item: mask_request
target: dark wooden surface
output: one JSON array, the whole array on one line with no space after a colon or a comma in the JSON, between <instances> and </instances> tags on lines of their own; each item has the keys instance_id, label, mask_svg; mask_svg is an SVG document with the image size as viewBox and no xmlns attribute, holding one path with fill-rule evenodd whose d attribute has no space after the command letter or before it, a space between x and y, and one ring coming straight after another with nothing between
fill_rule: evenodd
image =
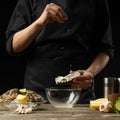
<instances>
[{"instance_id":1,"label":"dark wooden surface","mask_svg":"<svg viewBox=\"0 0 120 120\"><path fill-rule=\"evenodd\" d=\"M35 111L31 111L33 112L29 114L21 114L13 113L13 111L0 111L0 120L119 120L120 118L120 114L112 113L103 113L97 110L92 110L94 109L89 108L89 105L78 105L74 107L69 109L69 108L64 109L60 108L60 109L52 107L50 104L43 104L42 106L41 104L40 110Z\"/></svg>"}]
</instances>

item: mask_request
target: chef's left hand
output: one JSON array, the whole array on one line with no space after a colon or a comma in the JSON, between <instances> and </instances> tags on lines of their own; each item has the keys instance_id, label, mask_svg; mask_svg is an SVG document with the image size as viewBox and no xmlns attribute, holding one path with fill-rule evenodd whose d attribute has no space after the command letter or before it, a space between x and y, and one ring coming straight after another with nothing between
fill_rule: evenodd
<instances>
[{"instance_id":1,"label":"chef's left hand","mask_svg":"<svg viewBox=\"0 0 120 120\"><path fill-rule=\"evenodd\" d=\"M71 87L76 88L80 88L85 89L89 88L92 84L93 80L93 74L89 71L83 70L79 70L82 71L82 74L79 76L73 79L71 86ZM75 71L70 71L73 72Z\"/></svg>"}]
</instances>

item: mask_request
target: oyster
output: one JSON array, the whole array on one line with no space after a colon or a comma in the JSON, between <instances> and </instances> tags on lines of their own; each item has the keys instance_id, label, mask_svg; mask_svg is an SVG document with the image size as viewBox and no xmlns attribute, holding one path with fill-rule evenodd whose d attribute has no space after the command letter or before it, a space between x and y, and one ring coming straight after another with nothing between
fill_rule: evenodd
<instances>
[{"instance_id":1,"label":"oyster","mask_svg":"<svg viewBox=\"0 0 120 120\"><path fill-rule=\"evenodd\" d=\"M44 98L42 96L31 90L26 90L26 94L25 94L28 98L29 102L44 102Z\"/></svg>"},{"instance_id":2,"label":"oyster","mask_svg":"<svg viewBox=\"0 0 120 120\"><path fill-rule=\"evenodd\" d=\"M20 91L16 88L12 89L11 89L4 93L0 96L0 101L3 102L10 102L14 100L14 98L15 100L17 96L19 92Z\"/></svg>"},{"instance_id":3,"label":"oyster","mask_svg":"<svg viewBox=\"0 0 120 120\"><path fill-rule=\"evenodd\" d=\"M69 74L65 76L59 76L55 78L55 83L57 84L61 84L66 83L64 84L69 83L73 80L73 79L81 75L83 73L80 71L76 71L74 72Z\"/></svg>"}]
</instances>

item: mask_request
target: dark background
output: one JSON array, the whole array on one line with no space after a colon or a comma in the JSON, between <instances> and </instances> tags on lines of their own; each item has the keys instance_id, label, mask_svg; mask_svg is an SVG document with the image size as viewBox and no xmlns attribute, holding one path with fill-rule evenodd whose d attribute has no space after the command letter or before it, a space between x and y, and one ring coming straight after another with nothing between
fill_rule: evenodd
<instances>
[{"instance_id":1,"label":"dark background","mask_svg":"<svg viewBox=\"0 0 120 120\"><path fill-rule=\"evenodd\" d=\"M23 87L24 75L25 63L25 59L23 58L14 58L11 56L7 54L5 47L6 39L5 35L5 31L6 29L11 15L17 2L17 0L9 0L7 1L2 1L0 4L0 94L1 94L9 89L17 87L17 88L21 88ZM120 38L120 17L119 19L120 15L119 13L120 9L118 2L119 1L109 0L111 16L111 20L112 30L113 39L115 47L115 54L113 59L108 65L100 74L96 76L95 85L96 83L95 88L96 96L97 98L102 97L103 97L103 78L106 77L120 77Z\"/></svg>"}]
</instances>

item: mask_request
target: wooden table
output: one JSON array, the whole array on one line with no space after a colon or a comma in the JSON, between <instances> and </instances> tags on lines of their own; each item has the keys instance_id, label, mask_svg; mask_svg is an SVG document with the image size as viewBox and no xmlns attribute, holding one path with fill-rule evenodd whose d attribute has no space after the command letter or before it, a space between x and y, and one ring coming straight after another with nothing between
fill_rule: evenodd
<instances>
[{"instance_id":1,"label":"wooden table","mask_svg":"<svg viewBox=\"0 0 120 120\"><path fill-rule=\"evenodd\" d=\"M52 107L50 104L43 104L42 106L41 104L40 110L36 111L32 111L32 113L28 114L20 114L14 113L11 111L0 111L0 120L120 120L120 114L112 113L103 113L97 110L92 110L94 109L89 108L89 105L76 105L75 107L71 108L65 108L67 109L60 108L60 109Z\"/></svg>"}]
</instances>

